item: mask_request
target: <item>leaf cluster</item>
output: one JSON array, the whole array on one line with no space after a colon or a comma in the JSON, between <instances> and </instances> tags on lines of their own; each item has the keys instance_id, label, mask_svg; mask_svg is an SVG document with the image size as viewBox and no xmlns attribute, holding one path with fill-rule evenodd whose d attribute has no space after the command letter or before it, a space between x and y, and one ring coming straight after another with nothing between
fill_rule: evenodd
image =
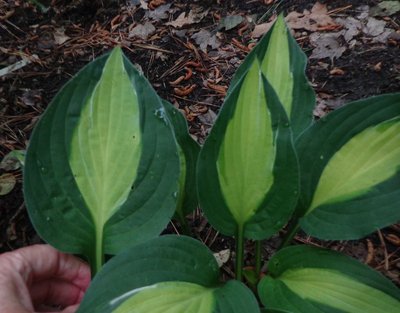
<instances>
[{"instance_id":1,"label":"leaf cluster","mask_svg":"<svg viewBox=\"0 0 400 313\"><path fill-rule=\"evenodd\" d=\"M228 313L290 312L295 313L346 312L351 313L400 312L400 290L380 274L357 261L332 251L304 246L290 246L291 240L299 229L317 238L338 240L357 239L400 220L400 94L389 94L350 103L318 121L313 120L312 113L315 103L315 95L305 76L306 58L280 16L272 28L246 58L235 74L223 106L202 149L189 135L185 119L177 109L159 97L144 76L136 70L119 48L87 65L58 93L34 130L26 156L24 172L24 192L31 220L41 237L60 250L85 256L91 265L94 278L78 312L115 312ZM205 245L187 236L158 236L172 216L188 227L184 217L199 204L213 227L236 240L236 280L220 282L218 263ZM245 239L262 240L267 239L288 224L287 238L282 247L269 261L266 276L261 279L259 252L254 272L245 274L252 279L259 298L242 282Z\"/></svg>"}]
</instances>

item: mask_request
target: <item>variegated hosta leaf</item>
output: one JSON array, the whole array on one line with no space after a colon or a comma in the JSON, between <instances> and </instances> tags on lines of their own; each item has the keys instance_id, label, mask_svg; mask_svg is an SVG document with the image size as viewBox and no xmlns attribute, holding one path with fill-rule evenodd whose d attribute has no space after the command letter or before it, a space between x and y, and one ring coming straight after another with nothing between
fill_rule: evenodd
<instances>
[{"instance_id":1,"label":"variegated hosta leaf","mask_svg":"<svg viewBox=\"0 0 400 313\"><path fill-rule=\"evenodd\" d=\"M356 239L364 236L371 232L400 220L400 153L400 94L376 97L352 103L337 111L331 113L305 132L299 139L298 146L301 171L304 173L301 177L302 190L297 215L301 217L301 226L308 233L314 236L325 239Z\"/></svg>"},{"instance_id":2,"label":"variegated hosta leaf","mask_svg":"<svg viewBox=\"0 0 400 313\"><path fill-rule=\"evenodd\" d=\"M304 246L284 248L269 261L269 275L260 282L258 290L262 303L268 308L287 310L294 313L370 313L383 312L400 313L400 290L385 277L353 259L331 251Z\"/></svg>"},{"instance_id":3,"label":"variegated hosta leaf","mask_svg":"<svg viewBox=\"0 0 400 313\"><path fill-rule=\"evenodd\" d=\"M163 104L174 129L175 136L179 146L179 154L181 165L179 184L179 192L177 196L177 204L175 213L181 221L184 218L197 207L198 203L197 196L196 179L195 175L196 171L196 165L200 149L199 145L189 134L186 120L180 111L167 101L163 101Z\"/></svg>"},{"instance_id":4,"label":"variegated hosta leaf","mask_svg":"<svg viewBox=\"0 0 400 313\"><path fill-rule=\"evenodd\" d=\"M260 313L258 303L251 291L241 283L237 281L230 281L222 286L219 280L219 272L218 265L213 255L206 246L191 238L183 236L163 236L135 246L113 258L104 268L94 280L87 292L77 313L162 313L166 312L179 313Z\"/></svg>"},{"instance_id":5,"label":"variegated hosta leaf","mask_svg":"<svg viewBox=\"0 0 400 313\"><path fill-rule=\"evenodd\" d=\"M292 141L292 136L285 113L274 92L261 73L259 61L255 59L250 69L226 100L211 132L200 154L198 165L198 187L200 202L210 222L218 229L229 236L236 233L238 229L244 229L246 237L258 239L270 236L286 223L292 211L296 201L298 184L297 163Z\"/></svg>"},{"instance_id":6,"label":"variegated hosta leaf","mask_svg":"<svg viewBox=\"0 0 400 313\"><path fill-rule=\"evenodd\" d=\"M231 92L236 85L249 69L255 59L258 59L261 65L261 70L271 85L275 90L289 118L290 122L295 138L311 124L313 119L313 111L315 104L315 94L309 83L305 74L305 70L307 59L286 26L282 15L280 15L270 30L247 57L236 73L232 81L230 91Z\"/></svg>"},{"instance_id":7,"label":"variegated hosta leaf","mask_svg":"<svg viewBox=\"0 0 400 313\"><path fill-rule=\"evenodd\" d=\"M89 64L61 90L50 105L33 133L28 150L24 175L25 196L30 216L39 234L47 241L60 250L86 255L97 270L101 265L104 254L114 254L135 242L139 242L155 236L163 229L173 212L176 202L174 195L178 191L179 161L176 142L162 103L147 81L122 54L120 49L116 47L110 55L98 59Z\"/></svg>"}]
</instances>

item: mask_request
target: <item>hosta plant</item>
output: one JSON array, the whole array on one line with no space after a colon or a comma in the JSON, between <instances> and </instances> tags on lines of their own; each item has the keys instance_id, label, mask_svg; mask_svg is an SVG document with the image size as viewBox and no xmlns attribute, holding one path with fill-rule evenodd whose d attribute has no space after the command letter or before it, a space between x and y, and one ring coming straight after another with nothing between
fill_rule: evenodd
<instances>
[{"instance_id":1,"label":"hosta plant","mask_svg":"<svg viewBox=\"0 0 400 313\"><path fill-rule=\"evenodd\" d=\"M294 234L300 229L316 238L334 240L357 239L400 220L400 94L384 95L350 103L317 121L312 119L315 96L304 74L306 58L286 27L283 18L279 17L273 27L247 57L237 71L217 119L201 151L188 134L186 125L178 110L158 97L147 81L123 55L119 48L89 64L61 90L47 110L33 133L27 153L24 175L25 196L30 216L39 234L58 249L85 256L93 267L94 279L79 309L80 313L126 312L215 313L289 312L294 313L400 313L400 290L384 276L356 260L329 250L305 246L290 246ZM198 203L213 227L225 235L236 238L236 280L220 282L218 265L211 251L200 242L190 237L169 235L156 237L173 215L185 225L184 218ZM268 262L266 275L260 280L261 240L267 239L289 224L284 244ZM256 266L247 287L243 278L244 241L248 239L257 240ZM103 266L105 259L117 254Z\"/></svg>"}]
</instances>

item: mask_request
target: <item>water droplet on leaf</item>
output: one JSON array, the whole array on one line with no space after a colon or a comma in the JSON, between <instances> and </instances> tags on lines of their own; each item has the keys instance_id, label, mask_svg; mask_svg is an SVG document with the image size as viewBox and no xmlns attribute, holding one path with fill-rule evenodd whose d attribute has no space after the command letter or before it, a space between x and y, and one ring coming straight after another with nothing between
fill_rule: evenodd
<instances>
[{"instance_id":1,"label":"water droplet on leaf","mask_svg":"<svg viewBox=\"0 0 400 313\"><path fill-rule=\"evenodd\" d=\"M154 115L161 120L167 125L168 125L168 122L166 117L164 108L160 108L154 111Z\"/></svg>"}]
</instances>

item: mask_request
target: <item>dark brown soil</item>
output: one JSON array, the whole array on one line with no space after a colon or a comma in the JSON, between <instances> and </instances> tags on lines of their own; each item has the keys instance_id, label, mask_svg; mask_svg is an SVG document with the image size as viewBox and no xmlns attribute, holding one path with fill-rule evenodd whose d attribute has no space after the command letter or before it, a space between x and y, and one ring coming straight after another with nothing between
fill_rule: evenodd
<instances>
[{"instance_id":1,"label":"dark brown soil","mask_svg":"<svg viewBox=\"0 0 400 313\"><path fill-rule=\"evenodd\" d=\"M121 44L132 62L139 65L160 95L177 105L184 111L190 126L190 132L202 143L223 100L222 94L204 87L207 72L219 71L221 76L220 85L227 86L235 70L248 52L232 43L235 38L245 47L253 41L248 30L239 37L237 29L218 33L223 50L211 50L203 53L190 37L196 31L207 29L215 33L219 16L238 14L245 16L255 15L266 22L274 13L310 10L316 1L277 1L271 5L266 5L261 1L184 1L166 1L178 9L168 18L173 21L183 11L188 12L195 4L210 12L200 23L184 27L186 33L183 37L165 25L165 21L154 22L157 31L146 40L128 38L129 28L134 22L144 22L146 11L123 3L111 2L104 6L75 1L53 0L49 12L43 13L31 3L19 0L0 0L0 69L19 61L23 55L32 61L29 65L0 78L0 159L9 152L16 149L25 149L32 129L41 114L62 85L87 63L117 44ZM400 54L399 41L378 44L358 37L360 44L353 49L349 49L338 59L314 59L309 62L307 74L318 95L318 106L315 112L316 118L350 101L384 93L400 92ZM400 259L400 244L386 238L400 237L400 227L394 225L365 239L351 242L323 242L301 235L296 237L297 241L313 245L326 246L353 256L381 271L399 285ZM12 193L0 197L0 253L40 242L27 216L23 198L20 171L15 171L18 182ZM220 235L208 225L200 213L196 212L190 219L195 235L215 251L235 248L232 239ZM183 74L186 61L200 61L203 72L196 72L187 83L197 85L196 89L187 97L178 97L169 83ZM356 16L359 12L355 9L360 5L375 5L381 1L320 1L328 5L329 10L344 8L338 15L343 16ZM282 238L278 235L264 244L264 257L269 258ZM62 26L70 39L64 43L57 44L53 33ZM305 32L299 42L308 56L313 49L308 40L309 32ZM395 31L400 32L400 14L390 16L390 25ZM179 232L179 227L171 223L166 232ZM224 266L226 275L232 275L230 263ZM337 67L343 71L341 75L333 75L331 71ZM248 253L253 253L249 242Z\"/></svg>"}]
</instances>

